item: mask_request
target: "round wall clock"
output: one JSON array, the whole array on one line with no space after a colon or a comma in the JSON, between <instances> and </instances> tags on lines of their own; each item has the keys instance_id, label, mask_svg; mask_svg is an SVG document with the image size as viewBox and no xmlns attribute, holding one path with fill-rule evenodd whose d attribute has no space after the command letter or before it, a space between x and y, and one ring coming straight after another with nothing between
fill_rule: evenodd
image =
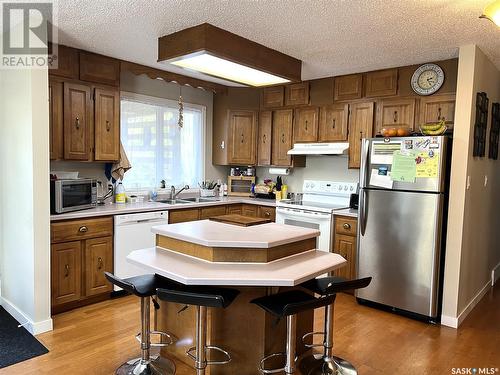
<instances>
[{"instance_id":1,"label":"round wall clock","mask_svg":"<svg viewBox=\"0 0 500 375\"><path fill-rule=\"evenodd\" d=\"M436 92L440 89L444 82L444 73L441 67L435 64L425 64L416 69L411 79L411 85L413 89L417 94L422 95L430 95Z\"/></svg>"}]
</instances>

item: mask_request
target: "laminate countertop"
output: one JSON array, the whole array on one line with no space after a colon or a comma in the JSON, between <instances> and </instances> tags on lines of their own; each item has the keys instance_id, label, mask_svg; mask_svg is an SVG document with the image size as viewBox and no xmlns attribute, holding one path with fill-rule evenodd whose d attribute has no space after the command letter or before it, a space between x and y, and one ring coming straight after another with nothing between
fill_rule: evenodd
<instances>
[{"instance_id":1,"label":"laminate countertop","mask_svg":"<svg viewBox=\"0 0 500 375\"><path fill-rule=\"evenodd\" d=\"M50 216L51 221L56 221L72 219L86 218L104 216L109 216L134 213L192 208L198 208L212 206L242 203L274 207L276 206L276 200L254 198L236 197L227 196L220 199L208 202L197 202L177 204L169 204L157 202L129 203L124 204L108 203L104 205L89 209L59 214L55 214Z\"/></svg>"},{"instance_id":2,"label":"laminate countertop","mask_svg":"<svg viewBox=\"0 0 500 375\"><path fill-rule=\"evenodd\" d=\"M269 223L246 227L207 220L201 220L197 221L185 222L180 223L154 226L151 230L154 234L209 247L252 248L270 248L313 238L318 237L321 233L317 230L313 229L274 223Z\"/></svg>"},{"instance_id":3,"label":"laminate countertop","mask_svg":"<svg viewBox=\"0 0 500 375\"><path fill-rule=\"evenodd\" d=\"M175 252L159 247L155 247L133 251L127 257L128 261L150 272L155 273L186 285L250 286L296 286L306 281L341 267L346 263L345 259L338 254L314 250L315 249L266 263L225 263L211 262Z\"/></svg>"}]
</instances>

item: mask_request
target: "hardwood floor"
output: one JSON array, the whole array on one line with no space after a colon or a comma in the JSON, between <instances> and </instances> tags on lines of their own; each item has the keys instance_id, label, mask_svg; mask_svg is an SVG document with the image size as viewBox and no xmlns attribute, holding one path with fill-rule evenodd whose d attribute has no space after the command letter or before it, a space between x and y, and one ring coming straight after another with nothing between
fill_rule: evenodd
<instances>
[{"instance_id":1,"label":"hardwood floor","mask_svg":"<svg viewBox=\"0 0 500 375\"><path fill-rule=\"evenodd\" d=\"M348 359L356 366L360 375L425 374L451 374L452 367L481 367L500 368L500 288L498 284L484 298L458 330L427 324L357 304L352 296L341 294L337 298L335 321L335 355ZM137 298L130 296L101 303L54 316L54 330L37 337L51 351L47 354L1 370L0 375L17 374L112 374L121 363L139 354L139 346L133 335L139 330L139 303ZM192 375L194 371L179 362L177 375ZM315 324L319 330L322 326L322 314L319 310ZM230 374L235 375L257 375L257 369L255 374Z\"/></svg>"}]
</instances>

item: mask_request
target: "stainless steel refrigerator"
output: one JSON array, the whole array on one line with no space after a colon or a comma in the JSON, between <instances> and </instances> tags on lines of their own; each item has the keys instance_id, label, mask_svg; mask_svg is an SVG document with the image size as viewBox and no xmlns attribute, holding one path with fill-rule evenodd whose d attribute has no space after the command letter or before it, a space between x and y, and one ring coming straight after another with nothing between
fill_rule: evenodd
<instances>
[{"instance_id":1,"label":"stainless steel refrigerator","mask_svg":"<svg viewBox=\"0 0 500 375\"><path fill-rule=\"evenodd\" d=\"M440 279L442 271L445 213L447 205L447 182L448 140L445 136L433 137L376 138L363 140L361 155L357 265L358 277L372 276L373 280L369 286L356 292L356 296L360 302L369 301L435 320L440 312Z\"/></svg>"}]
</instances>

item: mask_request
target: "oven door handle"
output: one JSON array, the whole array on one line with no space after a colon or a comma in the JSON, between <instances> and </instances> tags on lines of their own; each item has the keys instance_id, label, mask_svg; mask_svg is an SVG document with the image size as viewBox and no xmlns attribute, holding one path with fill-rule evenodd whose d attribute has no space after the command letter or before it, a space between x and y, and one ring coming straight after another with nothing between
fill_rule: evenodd
<instances>
[{"instance_id":1,"label":"oven door handle","mask_svg":"<svg viewBox=\"0 0 500 375\"><path fill-rule=\"evenodd\" d=\"M322 220L331 220L332 215L327 213L309 213L302 211L298 211L285 208L281 208L277 207L277 212L284 214L283 215L296 217L297 218L310 218Z\"/></svg>"}]
</instances>

